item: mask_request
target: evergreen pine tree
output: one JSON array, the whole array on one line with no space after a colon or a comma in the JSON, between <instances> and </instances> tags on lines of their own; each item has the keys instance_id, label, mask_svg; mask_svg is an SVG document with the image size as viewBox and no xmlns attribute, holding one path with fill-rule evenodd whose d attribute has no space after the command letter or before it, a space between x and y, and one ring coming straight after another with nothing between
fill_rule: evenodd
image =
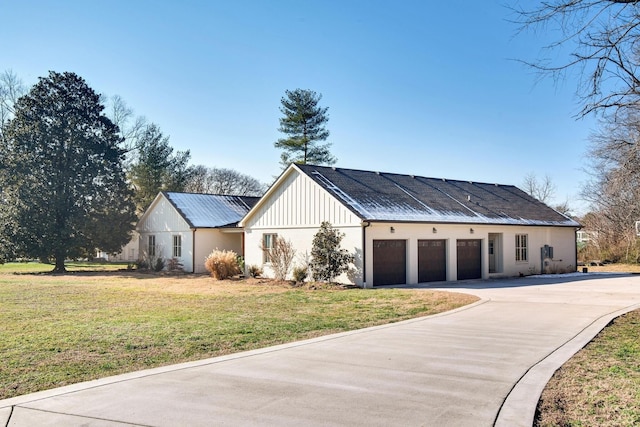
<instances>
[{"instance_id":1,"label":"evergreen pine tree","mask_svg":"<svg viewBox=\"0 0 640 427\"><path fill-rule=\"evenodd\" d=\"M323 108L318 105L322 96L311 90L297 89L293 91L285 90L286 97L281 98L281 111L285 117L280 118L280 131L288 136L274 143L275 147L285 150L281 155L281 162L285 168L291 163L323 165L333 165L337 159L329 151L331 143L319 144L328 138L329 132L324 125L328 122L327 107Z\"/></svg>"}]
</instances>

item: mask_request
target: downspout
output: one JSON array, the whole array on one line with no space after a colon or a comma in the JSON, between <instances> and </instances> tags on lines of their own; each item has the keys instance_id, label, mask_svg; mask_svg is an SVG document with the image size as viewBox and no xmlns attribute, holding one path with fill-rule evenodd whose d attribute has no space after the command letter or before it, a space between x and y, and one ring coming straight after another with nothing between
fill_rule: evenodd
<instances>
[{"instance_id":1,"label":"downspout","mask_svg":"<svg viewBox=\"0 0 640 427\"><path fill-rule=\"evenodd\" d=\"M366 225L364 225L364 220L362 230L363 230L362 237L362 260L363 282L363 288L367 288L366 279L366 228L370 226L371 222L370 221L366 221Z\"/></svg>"},{"instance_id":2,"label":"downspout","mask_svg":"<svg viewBox=\"0 0 640 427\"><path fill-rule=\"evenodd\" d=\"M192 273L195 273L195 234L197 230L196 228L192 229Z\"/></svg>"},{"instance_id":3,"label":"downspout","mask_svg":"<svg viewBox=\"0 0 640 427\"><path fill-rule=\"evenodd\" d=\"M580 227L574 229L574 243L575 241L574 248L574 263L575 271L578 271L578 251L577 232L582 228Z\"/></svg>"}]
</instances>

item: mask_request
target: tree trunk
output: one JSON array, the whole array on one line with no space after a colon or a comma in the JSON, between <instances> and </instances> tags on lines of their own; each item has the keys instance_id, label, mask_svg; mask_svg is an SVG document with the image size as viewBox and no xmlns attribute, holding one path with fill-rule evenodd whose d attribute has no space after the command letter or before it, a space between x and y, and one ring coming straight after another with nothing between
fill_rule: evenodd
<instances>
[{"instance_id":1,"label":"tree trunk","mask_svg":"<svg viewBox=\"0 0 640 427\"><path fill-rule=\"evenodd\" d=\"M52 272L55 273L65 273L66 269L64 264L65 258L65 254L56 251L55 258L55 266Z\"/></svg>"}]
</instances>

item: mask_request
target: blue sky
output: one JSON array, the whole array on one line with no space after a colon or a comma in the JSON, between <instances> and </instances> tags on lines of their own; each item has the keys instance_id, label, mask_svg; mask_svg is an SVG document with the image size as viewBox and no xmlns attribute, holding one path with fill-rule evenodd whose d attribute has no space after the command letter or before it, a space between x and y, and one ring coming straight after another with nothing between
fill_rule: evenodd
<instances>
[{"instance_id":1,"label":"blue sky","mask_svg":"<svg viewBox=\"0 0 640 427\"><path fill-rule=\"evenodd\" d=\"M329 107L330 142L339 167L402 173L434 177L519 185L527 174L550 175L557 187L556 202L568 200L576 210L584 212L585 205L577 199L584 180L585 152L596 120L574 118L581 108L575 95L576 83L570 78L557 84L548 78L540 81L534 72L514 59L535 59L555 34L518 34L508 5L516 0L461 1L295 0L248 1L72 0L0 0L0 71L12 70L30 86L51 70L76 72L98 93L121 96L136 113L159 125L175 149L191 149L192 163L236 169L268 183L280 173L279 152L272 144L282 135L277 132L280 100L286 89L310 89L322 94L321 106Z\"/></svg>"}]
</instances>

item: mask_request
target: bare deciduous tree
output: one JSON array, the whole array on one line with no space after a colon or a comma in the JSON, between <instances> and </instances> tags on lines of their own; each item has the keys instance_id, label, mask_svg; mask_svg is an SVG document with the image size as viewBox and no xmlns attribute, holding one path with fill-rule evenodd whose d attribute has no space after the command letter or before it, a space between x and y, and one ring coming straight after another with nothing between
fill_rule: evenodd
<instances>
[{"instance_id":1,"label":"bare deciduous tree","mask_svg":"<svg viewBox=\"0 0 640 427\"><path fill-rule=\"evenodd\" d=\"M592 180L583 188L582 197L590 202L592 211L586 218L585 226L592 234L592 240L597 246L603 259L622 260L636 262L640 253L640 249L634 227L635 221L640 220L640 126L637 114L628 111L616 122L607 122L593 138L590 152L591 162L590 169Z\"/></svg>"},{"instance_id":2,"label":"bare deciduous tree","mask_svg":"<svg viewBox=\"0 0 640 427\"><path fill-rule=\"evenodd\" d=\"M266 248L261 245L262 250L268 253L268 257L276 280L286 280L293 263L296 252L291 242L286 240L282 237L276 236L270 248Z\"/></svg>"},{"instance_id":3,"label":"bare deciduous tree","mask_svg":"<svg viewBox=\"0 0 640 427\"><path fill-rule=\"evenodd\" d=\"M26 93L26 88L20 78L11 70L6 70L0 74L0 141L4 138L4 129L9 120L13 117L14 111L14 105L19 98Z\"/></svg>"},{"instance_id":4,"label":"bare deciduous tree","mask_svg":"<svg viewBox=\"0 0 640 427\"><path fill-rule=\"evenodd\" d=\"M622 108L637 108L640 92L640 83L638 45L640 41L640 0L551 0L537 2L537 6L523 8L513 7L522 31L530 29L547 31L560 30L559 36L551 43L545 47L547 52L557 52L566 48L571 50L570 56L558 62L547 58L542 58L534 62L525 62L546 75L550 75L555 79L562 79L567 72L578 71L581 77L578 92L582 99L583 105L580 116L595 112L617 111Z\"/></svg>"},{"instance_id":5,"label":"bare deciduous tree","mask_svg":"<svg viewBox=\"0 0 640 427\"><path fill-rule=\"evenodd\" d=\"M556 187L549 175L545 175L543 179L539 180L535 173L531 172L525 176L522 186L524 191L530 195L543 203L548 204L555 195Z\"/></svg>"},{"instance_id":6,"label":"bare deciduous tree","mask_svg":"<svg viewBox=\"0 0 640 427\"><path fill-rule=\"evenodd\" d=\"M141 140L148 128L154 124L149 124L144 116L135 116L133 111L119 95L114 95L104 100L107 107L107 115L118 128L123 139L121 147L127 154L127 159L130 163L135 156L135 152L139 149L142 143Z\"/></svg>"},{"instance_id":7,"label":"bare deciduous tree","mask_svg":"<svg viewBox=\"0 0 640 427\"><path fill-rule=\"evenodd\" d=\"M232 169L224 168L208 168L201 165L194 167L195 173L192 177L187 186L186 191L197 193L233 195L240 196L262 196L265 190L265 185L261 183L255 178Z\"/></svg>"}]
</instances>

